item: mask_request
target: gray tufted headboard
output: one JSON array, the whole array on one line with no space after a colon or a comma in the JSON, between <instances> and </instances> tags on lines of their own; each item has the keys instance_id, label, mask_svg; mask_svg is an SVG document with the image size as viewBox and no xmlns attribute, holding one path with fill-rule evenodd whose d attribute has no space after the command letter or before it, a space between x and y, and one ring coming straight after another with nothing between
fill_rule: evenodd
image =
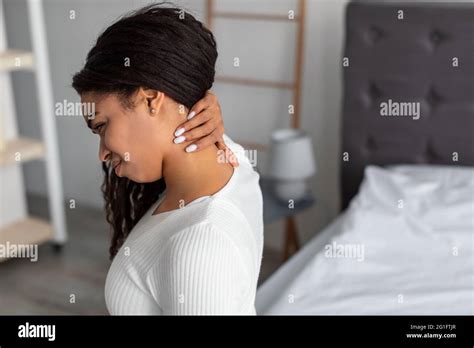
<instances>
[{"instance_id":1,"label":"gray tufted headboard","mask_svg":"<svg viewBox=\"0 0 474 348\"><path fill-rule=\"evenodd\" d=\"M424 3L392 3L350 2L346 10L346 38L344 56L346 65L343 69L344 88L342 126L342 147L343 155L341 171L342 197L342 207L346 208L362 181L364 168L370 164L380 165L430 163L435 164L474 165L474 11L474 4ZM397 113L409 116L389 116ZM415 111L419 105L419 119Z\"/></svg>"}]
</instances>

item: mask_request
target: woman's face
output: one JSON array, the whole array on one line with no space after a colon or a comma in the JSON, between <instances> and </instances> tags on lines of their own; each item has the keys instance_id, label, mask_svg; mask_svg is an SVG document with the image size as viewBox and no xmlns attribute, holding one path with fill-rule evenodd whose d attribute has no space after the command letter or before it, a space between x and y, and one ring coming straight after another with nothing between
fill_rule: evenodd
<instances>
[{"instance_id":1,"label":"woman's face","mask_svg":"<svg viewBox=\"0 0 474 348\"><path fill-rule=\"evenodd\" d=\"M126 109L116 94L102 95L95 93L84 93L81 97L83 103L95 103L95 116L84 115L85 120L92 131L100 137L99 160L110 162L114 169L117 176L127 178L138 183L153 182L163 177L162 166L163 159L173 143L173 131L176 126L166 114L166 105L169 99L164 94L159 92L152 98L147 98L146 92L141 89L132 98L132 107ZM150 112L153 107L155 112Z\"/></svg>"}]
</instances>

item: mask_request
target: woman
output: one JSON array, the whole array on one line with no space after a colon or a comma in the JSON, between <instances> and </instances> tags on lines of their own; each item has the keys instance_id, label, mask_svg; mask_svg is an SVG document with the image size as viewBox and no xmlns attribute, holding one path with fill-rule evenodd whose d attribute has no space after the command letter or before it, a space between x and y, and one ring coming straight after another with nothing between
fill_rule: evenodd
<instances>
[{"instance_id":1,"label":"woman","mask_svg":"<svg viewBox=\"0 0 474 348\"><path fill-rule=\"evenodd\" d=\"M239 159L240 165L233 167L214 143L207 144L190 145L193 136L183 136L182 124L185 129L196 127L202 119L189 127L185 122L192 106L196 103L195 114L216 98L209 96L199 103L213 84L217 55L216 44L212 33L191 15L176 8L151 5L122 18L104 31L88 54L85 67L73 77L73 85L84 103L95 103L95 115L84 117L92 130L100 136L99 158L103 163L105 177L102 189L106 203L107 221L112 225L113 235L110 252L113 261L107 276L105 291L107 308L111 314L256 314L254 304L263 246L262 201L258 174L254 171L241 146L224 137L229 146ZM213 119L190 131L202 134ZM219 133L216 129L208 140Z\"/></svg>"}]
</instances>

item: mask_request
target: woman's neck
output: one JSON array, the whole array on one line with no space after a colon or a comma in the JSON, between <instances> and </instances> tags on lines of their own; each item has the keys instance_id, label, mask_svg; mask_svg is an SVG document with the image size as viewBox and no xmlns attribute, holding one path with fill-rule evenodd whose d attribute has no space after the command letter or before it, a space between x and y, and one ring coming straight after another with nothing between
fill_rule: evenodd
<instances>
[{"instance_id":1,"label":"woman's neck","mask_svg":"<svg viewBox=\"0 0 474 348\"><path fill-rule=\"evenodd\" d=\"M225 157L214 144L207 148L195 153L188 153L184 151L184 146L176 146L176 151L165 156L163 162L163 175L166 185L166 197L160 206L160 212L163 210L169 210L178 208L202 196L211 195L220 190L231 179L233 172L233 168L231 164L225 161Z\"/></svg>"}]
</instances>

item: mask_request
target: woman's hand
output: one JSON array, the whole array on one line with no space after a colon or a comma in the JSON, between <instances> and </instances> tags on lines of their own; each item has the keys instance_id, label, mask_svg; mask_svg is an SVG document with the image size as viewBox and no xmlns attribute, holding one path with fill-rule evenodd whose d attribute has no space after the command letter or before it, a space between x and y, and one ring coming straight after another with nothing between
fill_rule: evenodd
<instances>
[{"instance_id":1,"label":"woman's hand","mask_svg":"<svg viewBox=\"0 0 474 348\"><path fill-rule=\"evenodd\" d=\"M239 165L236 157L230 149L225 144L223 138L224 130L224 126L222 118L220 105L216 96L208 90L203 99L199 100L191 109L187 117L188 121L178 126L175 132L175 143L181 143L184 141L189 141L198 140L186 147L186 152L197 152L215 143L220 151L221 150L225 152L226 159L231 165L235 167Z\"/></svg>"}]
</instances>

